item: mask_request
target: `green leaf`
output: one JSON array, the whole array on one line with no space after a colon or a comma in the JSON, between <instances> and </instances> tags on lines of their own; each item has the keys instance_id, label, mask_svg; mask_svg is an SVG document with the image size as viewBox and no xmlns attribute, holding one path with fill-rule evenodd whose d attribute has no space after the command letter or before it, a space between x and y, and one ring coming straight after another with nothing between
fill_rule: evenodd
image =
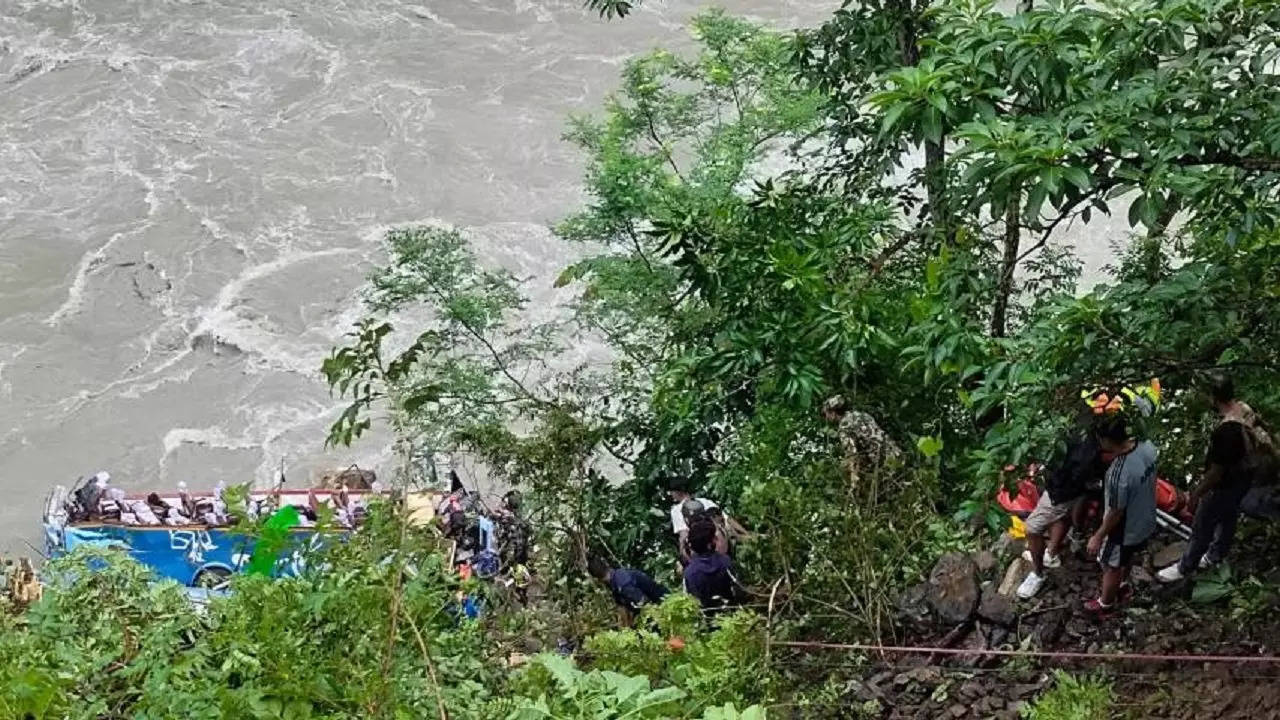
<instances>
[{"instance_id":1,"label":"green leaf","mask_svg":"<svg viewBox=\"0 0 1280 720\"><path fill-rule=\"evenodd\" d=\"M1146 194L1139 194L1129 206L1128 215L1128 221L1131 227L1135 227L1141 222L1143 217L1146 213Z\"/></svg>"},{"instance_id":2,"label":"green leaf","mask_svg":"<svg viewBox=\"0 0 1280 720\"><path fill-rule=\"evenodd\" d=\"M944 446L944 442L941 438L933 436L923 436L917 439L917 448L924 457L929 458L934 458L941 452Z\"/></svg>"},{"instance_id":3,"label":"green leaf","mask_svg":"<svg viewBox=\"0 0 1280 720\"><path fill-rule=\"evenodd\" d=\"M881 124L881 135L888 135L892 134L896 127L897 122L905 111L911 107L910 103L897 102L889 106L882 119Z\"/></svg>"},{"instance_id":4,"label":"green leaf","mask_svg":"<svg viewBox=\"0 0 1280 720\"><path fill-rule=\"evenodd\" d=\"M563 270L557 277L553 284L554 288L562 288L577 280L579 276L577 265L571 265Z\"/></svg>"},{"instance_id":5,"label":"green leaf","mask_svg":"<svg viewBox=\"0 0 1280 720\"><path fill-rule=\"evenodd\" d=\"M535 661L550 672L563 691L570 693L576 692L577 680L582 674L570 659L551 653L543 653L536 656Z\"/></svg>"},{"instance_id":6,"label":"green leaf","mask_svg":"<svg viewBox=\"0 0 1280 720\"><path fill-rule=\"evenodd\" d=\"M941 114L936 108L930 107L924 111L922 121L922 128L925 140L936 143L941 142L943 133L943 119Z\"/></svg>"},{"instance_id":7,"label":"green leaf","mask_svg":"<svg viewBox=\"0 0 1280 720\"><path fill-rule=\"evenodd\" d=\"M1193 603L1200 604L1212 604L1226 597L1231 594L1231 588L1230 584L1212 580L1201 580L1196 583L1193 590L1191 599Z\"/></svg>"},{"instance_id":8,"label":"green leaf","mask_svg":"<svg viewBox=\"0 0 1280 720\"><path fill-rule=\"evenodd\" d=\"M1074 166L1065 166L1060 169L1065 179L1080 190L1087 190L1092 184L1089 175L1084 169Z\"/></svg>"}]
</instances>

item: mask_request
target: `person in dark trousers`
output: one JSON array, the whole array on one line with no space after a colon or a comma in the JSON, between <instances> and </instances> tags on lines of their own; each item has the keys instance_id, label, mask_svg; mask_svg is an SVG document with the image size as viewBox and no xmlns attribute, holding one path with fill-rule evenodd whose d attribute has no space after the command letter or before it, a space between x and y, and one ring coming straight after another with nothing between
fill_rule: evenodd
<instances>
[{"instance_id":1,"label":"person in dark trousers","mask_svg":"<svg viewBox=\"0 0 1280 720\"><path fill-rule=\"evenodd\" d=\"M1251 408L1235 398L1234 383L1228 378L1215 378L1210 387L1211 400L1221 419L1210 437L1202 480L1190 494L1190 504L1195 510L1191 537L1187 550L1177 564L1169 566L1157 573L1157 579L1166 583L1179 581L1199 568L1207 568L1225 560L1234 538L1242 500L1251 488L1265 444L1269 440Z\"/></svg>"},{"instance_id":2,"label":"person in dark trousers","mask_svg":"<svg viewBox=\"0 0 1280 720\"><path fill-rule=\"evenodd\" d=\"M632 627L637 613L646 605L661 602L669 592L666 588L656 582L644 572L633 568L612 568L602 557L594 556L588 560L588 570L590 574L609 588L619 613L619 623L624 627Z\"/></svg>"},{"instance_id":3,"label":"person in dark trousers","mask_svg":"<svg viewBox=\"0 0 1280 720\"><path fill-rule=\"evenodd\" d=\"M1032 563L1033 569L1017 589L1017 596L1022 599L1031 599L1042 589L1047 568L1060 568L1063 545L1076 508L1090 485L1101 484L1107 468L1100 445L1090 432L1086 431L1067 438L1065 455L1049 470L1044 491L1025 523L1027 547L1024 557Z\"/></svg>"},{"instance_id":4,"label":"person in dark trousers","mask_svg":"<svg viewBox=\"0 0 1280 720\"><path fill-rule=\"evenodd\" d=\"M699 519L689 527L689 544L692 556L683 573L685 591L699 600L704 612L715 614L740 603L745 594L733 573L733 564L730 558L717 550L717 527L710 519Z\"/></svg>"},{"instance_id":5,"label":"person in dark trousers","mask_svg":"<svg viewBox=\"0 0 1280 720\"><path fill-rule=\"evenodd\" d=\"M1122 412L1102 418L1096 427L1095 435L1103 451L1113 455L1104 483L1104 514L1101 526L1088 542L1088 552L1096 555L1102 568L1100 597L1086 601L1085 610L1104 615L1120 603L1128 575L1135 558L1143 549L1156 527L1156 448L1148 441L1140 441L1133 437L1129 422Z\"/></svg>"}]
</instances>

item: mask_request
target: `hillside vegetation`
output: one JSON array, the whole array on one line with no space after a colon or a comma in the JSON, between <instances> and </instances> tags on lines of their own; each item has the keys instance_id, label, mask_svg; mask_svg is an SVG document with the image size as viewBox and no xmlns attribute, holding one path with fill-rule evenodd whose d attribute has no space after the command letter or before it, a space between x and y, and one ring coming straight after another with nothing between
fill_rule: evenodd
<instances>
[{"instance_id":1,"label":"hillside vegetation","mask_svg":"<svg viewBox=\"0 0 1280 720\"><path fill-rule=\"evenodd\" d=\"M848 2L822 26L787 34L713 11L694 19L695 53L652 52L625 63L620 86L599 112L571 119L565 136L585 157L585 205L556 226L556 234L582 249L554 282L568 300L560 313L528 313L529 282L477 260L461 231L413 225L388 232L389 262L370 276L366 316L322 370L347 405L327 441L350 445L376 422L393 427L408 459L430 453L468 454L498 481L523 489L535 540L536 597L521 603L500 586L457 578L431 531L412 527L388 504L350 541L322 549L302 579L235 578L231 595L196 613L177 587L148 584L145 570L115 555L77 555L57 561L43 600L0 621L0 718L565 718L1014 717L1173 716L1239 690L1230 679L1185 675L1184 684L1222 681L1221 693L1154 692L1111 667L1067 668L1051 661L912 665L869 653L802 653L779 642L940 642L947 630L907 622L901 593L922 580L942 554L984 551L1009 524L993 497L1017 467L1054 461L1083 389L1160 378L1164 403L1141 430L1160 447L1160 473L1184 487L1198 476L1211 423L1202 387L1208 373L1231 374L1242 397L1274 425L1280 418L1280 3L1267 0L1024 3L1012 14L985 2ZM1082 626L1068 609L1036 607L1043 622L984 637L985 646L1134 650L1269 652L1275 603L1275 531L1245 526L1244 560L1210 594L1156 594L1113 626ZM632 630L614 630L608 594L584 573L588 554L602 554L678 588L664 488L669 477L683 477L753 531L735 558L754 596L748 608L707 628L689 596L673 595ZM901 461L860 468L821 408L834 395L875 419L904 451ZM1097 284L1081 284L1081 262L1062 231L1095 234L1112 214L1129 230L1108 235L1116 255ZM564 359L584 337L608 346L607 362L577 366ZM460 618L460 592L489 598L479 621ZM984 677L1009 697L986 711ZM611 16L625 15L632 3L590 3Z\"/></svg>"}]
</instances>

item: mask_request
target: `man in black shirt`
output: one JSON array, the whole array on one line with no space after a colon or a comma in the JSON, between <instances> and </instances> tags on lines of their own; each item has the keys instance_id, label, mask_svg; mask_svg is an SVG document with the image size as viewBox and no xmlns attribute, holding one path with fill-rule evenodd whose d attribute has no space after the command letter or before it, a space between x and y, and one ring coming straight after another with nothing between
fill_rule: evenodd
<instances>
[{"instance_id":1,"label":"man in black shirt","mask_svg":"<svg viewBox=\"0 0 1280 720\"><path fill-rule=\"evenodd\" d=\"M1028 550L1023 555L1034 567L1017 590L1017 597L1027 600L1037 594L1043 585L1046 569L1061 566L1061 550L1073 513L1089 486L1099 484L1107 469L1100 446L1091 433L1081 433L1067 439L1065 455L1048 471L1045 489L1025 524Z\"/></svg>"},{"instance_id":2,"label":"man in black shirt","mask_svg":"<svg viewBox=\"0 0 1280 720\"><path fill-rule=\"evenodd\" d=\"M643 571L631 568L611 568L605 560L597 555L588 560L588 569L591 575L608 587L618 608L620 624L625 627L633 626L636 615L643 606L652 603L659 603L669 592L666 588L657 583Z\"/></svg>"},{"instance_id":3,"label":"man in black shirt","mask_svg":"<svg viewBox=\"0 0 1280 720\"><path fill-rule=\"evenodd\" d=\"M1241 502L1252 485L1254 468L1251 456L1257 451L1252 410L1234 398L1234 387L1230 379L1217 379L1211 388L1213 403L1221 419L1211 436L1202 480L1190 494L1190 502L1195 511L1190 542L1186 552L1178 563L1160 571L1156 577L1162 582L1175 582L1190 574L1197 568L1207 568L1225 559L1234 538Z\"/></svg>"}]
</instances>

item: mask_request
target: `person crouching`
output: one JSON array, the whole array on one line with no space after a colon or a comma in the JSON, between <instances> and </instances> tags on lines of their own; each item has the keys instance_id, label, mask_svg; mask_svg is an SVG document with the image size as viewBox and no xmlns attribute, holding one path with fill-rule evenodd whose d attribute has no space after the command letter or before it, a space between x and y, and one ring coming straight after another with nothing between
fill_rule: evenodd
<instances>
[{"instance_id":1,"label":"person crouching","mask_svg":"<svg viewBox=\"0 0 1280 720\"><path fill-rule=\"evenodd\" d=\"M688 539L691 552L691 557L683 572L685 591L699 600L704 612L713 615L740 604L746 593L735 576L731 558L717 550L717 527L711 519L700 518L690 526Z\"/></svg>"}]
</instances>

